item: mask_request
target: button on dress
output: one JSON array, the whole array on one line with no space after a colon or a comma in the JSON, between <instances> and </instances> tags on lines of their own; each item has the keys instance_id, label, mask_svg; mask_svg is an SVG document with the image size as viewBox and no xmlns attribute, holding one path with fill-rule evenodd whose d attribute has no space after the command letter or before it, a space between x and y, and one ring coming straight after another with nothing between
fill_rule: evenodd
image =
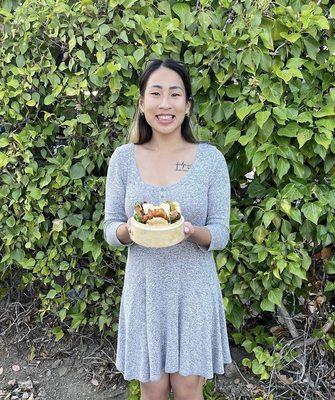
<instances>
[{"instance_id":1,"label":"button on dress","mask_svg":"<svg viewBox=\"0 0 335 400\"><path fill-rule=\"evenodd\" d=\"M109 162L106 182L105 203L104 238L112 246L122 246L116 235L116 229L133 215L135 203L145 201L157 205L166 200L178 201L185 220L197 226L206 226L212 235L209 247L201 246L188 239L178 244L164 248L149 248L133 243L126 244L128 250L120 308L116 358L116 367L123 375L125 380L137 380L144 382L159 380L163 373L178 373L184 376L199 375L211 380L214 374L224 374L224 364L232 362L229 346L222 294L212 250L221 250L226 246L229 238L230 182L226 162L222 153L215 146L201 141L197 146L195 159L187 173L175 184L161 186L145 183L140 176L135 159L135 144L129 143L119 146L113 153Z\"/></svg>"}]
</instances>

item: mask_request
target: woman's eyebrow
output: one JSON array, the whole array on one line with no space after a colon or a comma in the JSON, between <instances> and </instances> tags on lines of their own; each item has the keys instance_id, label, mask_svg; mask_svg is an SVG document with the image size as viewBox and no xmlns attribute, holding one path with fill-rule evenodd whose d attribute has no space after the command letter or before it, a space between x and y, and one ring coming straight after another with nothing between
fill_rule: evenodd
<instances>
[{"instance_id":1,"label":"woman's eyebrow","mask_svg":"<svg viewBox=\"0 0 335 400\"><path fill-rule=\"evenodd\" d=\"M179 89L183 90L182 87L175 85L174 86L170 86L169 89ZM154 85L153 85L149 88L158 88L162 89L163 87L160 85L156 84Z\"/></svg>"}]
</instances>

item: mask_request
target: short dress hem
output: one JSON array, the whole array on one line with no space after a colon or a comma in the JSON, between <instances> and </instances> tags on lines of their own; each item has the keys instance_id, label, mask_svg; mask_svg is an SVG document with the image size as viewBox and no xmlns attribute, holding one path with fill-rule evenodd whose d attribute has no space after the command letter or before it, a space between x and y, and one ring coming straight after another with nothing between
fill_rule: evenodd
<instances>
[{"instance_id":1,"label":"short dress hem","mask_svg":"<svg viewBox=\"0 0 335 400\"><path fill-rule=\"evenodd\" d=\"M207 380L211 380L214 378L214 374L219 375L224 375L225 372L224 369L216 370L213 371L212 374L202 371L188 372L186 371L172 370L165 368L161 370L160 374L155 374L150 377L145 376L125 375L123 370L116 366L117 370L122 373L123 376L125 381L137 380L143 383L151 382L155 382L159 381L162 377L163 373L170 373L168 374L176 373L178 372L182 377L197 375L202 377L206 379ZM225 364L229 364L232 363L232 359L230 362L225 362Z\"/></svg>"}]
</instances>

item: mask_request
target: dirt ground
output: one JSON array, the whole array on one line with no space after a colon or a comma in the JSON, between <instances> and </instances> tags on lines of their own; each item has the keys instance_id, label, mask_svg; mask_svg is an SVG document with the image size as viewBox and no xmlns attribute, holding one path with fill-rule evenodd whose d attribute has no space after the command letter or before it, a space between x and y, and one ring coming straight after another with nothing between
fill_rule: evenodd
<instances>
[{"instance_id":1,"label":"dirt ground","mask_svg":"<svg viewBox=\"0 0 335 400\"><path fill-rule=\"evenodd\" d=\"M25 342L16 345L15 341L1 338L0 343L0 390L0 399L5 399L8 393L20 395L18 398L49 400L67 400L71 399L92 400L112 399L117 400L124 400L129 398L127 384L120 379L104 376L92 365L90 360L94 361L95 355L99 353L99 346L95 344L79 344L75 346L69 352L61 352L51 355L46 353L41 357L37 356L31 361L31 351ZM26 392L29 397L21 397Z\"/></svg>"},{"instance_id":2,"label":"dirt ground","mask_svg":"<svg viewBox=\"0 0 335 400\"><path fill-rule=\"evenodd\" d=\"M48 326L31 326L28 319L32 311L18 303L12 303L9 310L7 305L5 311L4 302L0 303L0 399L14 399L7 394L18 395L17 399L38 400L106 400L110 399L119 400L128 399L128 383L123 380L121 374L113 367L114 347L110 340L89 329L77 334L68 334L58 342L48 333ZM8 311L12 312L11 316L5 317ZM16 324L14 316L19 320Z\"/></svg>"}]
</instances>

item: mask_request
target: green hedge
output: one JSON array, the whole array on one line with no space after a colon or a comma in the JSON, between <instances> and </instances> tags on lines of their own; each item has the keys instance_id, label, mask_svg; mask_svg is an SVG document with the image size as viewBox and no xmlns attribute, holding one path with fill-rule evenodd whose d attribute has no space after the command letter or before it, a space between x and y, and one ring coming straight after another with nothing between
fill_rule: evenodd
<instances>
[{"instance_id":1,"label":"green hedge","mask_svg":"<svg viewBox=\"0 0 335 400\"><path fill-rule=\"evenodd\" d=\"M29 0L12 10L12 2L0 10L2 16L0 56L0 167L1 281L1 296L6 295L13 270L22 270L22 289L34 286L40 301L40 315L55 313L74 330L85 324L97 325L108 334L115 335L122 287L126 250L123 246L113 252L103 240L104 187L108 161L114 149L124 142L138 96L137 80L147 58L168 57L183 60L189 68L195 99L193 122L198 138L212 141L225 155L229 165L232 186L231 241L225 250L215 254L228 319L236 329L241 329L249 317L275 311L283 303L290 309L298 297L308 299L317 291L330 300L335 291L334 274L335 143L333 132L335 127L334 28L335 6L326 0L320 2L279 0L237 1L136 1L130 0L90 1ZM62 337L64 324L54 328L57 339ZM315 287L324 275L323 285Z\"/></svg>"}]
</instances>

